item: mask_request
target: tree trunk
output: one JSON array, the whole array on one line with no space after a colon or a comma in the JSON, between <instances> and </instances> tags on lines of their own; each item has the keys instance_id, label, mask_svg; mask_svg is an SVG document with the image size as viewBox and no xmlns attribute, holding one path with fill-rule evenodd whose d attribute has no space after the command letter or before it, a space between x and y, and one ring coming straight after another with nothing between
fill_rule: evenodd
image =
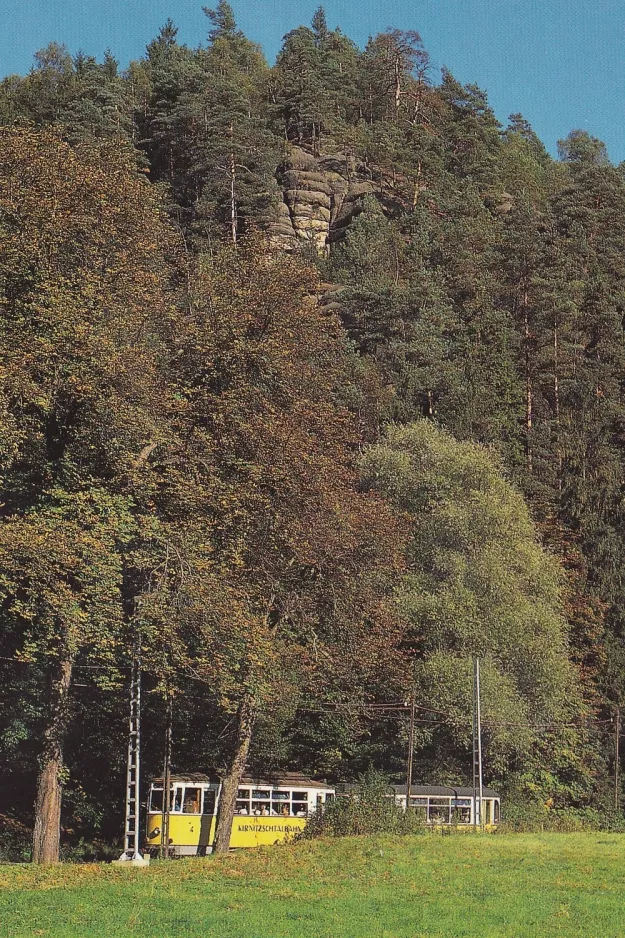
<instances>
[{"instance_id":1,"label":"tree trunk","mask_svg":"<svg viewBox=\"0 0 625 938\"><path fill-rule=\"evenodd\" d=\"M398 120L399 111L401 103L401 65L399 55L396 54L394 64L394 81L395 119Z\"/></svg>"},{"instance_id":2,"label":"tree trunk","mask_svg":"<svg viewBox=\"0 0 625 938\"><path fill-rule=\"evenodd\" d=\"M524 329L524 349L525 371L525 416L526 450L527 469L530 475L533 471L532 431L533 423L533 384L532 380L530 342L531 337L529 319L529 301L527 291L524 291L522 303L523 307Z\"/></svg>"},{"instance_id":3,"label":"tree trunk","mask_svg":"<svg viewBox=\"0 0 625 938\"><path fill-rule=\"evenodd\" d=\"M236 166L234 149L229 155L229 164L228 168L230 180L230 230L232 243L236 248L237 242L237 212L236 189ZM229 128L229 137L232 142L234 131L232 123Z\"/></svg>"},{"instance_id":4,"label":"tree trunk","mask_svg":"<svg viewBox=\"0 0 625 938\"><path fill-rule=\"evenodd\" d=\"M33 837L33 862L39 864L59 862L61 806L61 773L63 764L62 751L68 716L68 697L73 665L73 656L66 652L59 658L52 681L51 696L50 720L44 735L44 742L35 805L35 817Z\"/></svg>"},{"instance_id":5,"label":"tree trunk","mask_svg":"<svg viewBox=\"0 0 625 938\"><path fill-rule=\"evenodd\" d=\"M563 460L561 444L560 423L560 403L559 380L559 358L558 335L558 326L556 321L554 324L554 336L553 340L554 352L554 411L556 434L556 447L558 471L557 484L557 488L561 493L562 487Z\"/></svg>"},{"instance_id":6,"label":"tree trunk","mask_svg":"<svg viewBox=\"0 0 625 938\"><path fill-rule=\"evenodd\" d=\"M237 736L232 761L228 775L223 779L218 811L214 849L214 853L226 853L229 849L231 831L235 808L237 792L245 769L251 740L255 713L255 705L253 697L248 692L241 701L238 712Z\"/></svg>"}]
</instances>

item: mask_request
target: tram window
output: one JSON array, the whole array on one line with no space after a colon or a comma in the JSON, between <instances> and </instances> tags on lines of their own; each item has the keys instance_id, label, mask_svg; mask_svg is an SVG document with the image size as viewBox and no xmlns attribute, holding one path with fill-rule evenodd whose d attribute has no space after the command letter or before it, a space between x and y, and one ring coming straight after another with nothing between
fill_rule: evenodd
<instances>
[{"instance_id":1,"label":"tram window","mask_svg":"<svg viewBox=\"0 0 625 938\"><path fill-rule=\"evenodd\" d=\"M292 809L292 813L297 817L302 817L307 815L308 811L308 792L293 792Z\"/></svg>"},{"instance_id":2,"label":"tram window","mask_svg":"<svg viewBox=\"0 0 625 938\"><path fill-rule=\"evenodd\" d=\"M177 786L175 789L175 794L173 804L173 808L169 809L174 811L172 812L180 812L182 808L182 794L183 790L181 786Z\"/></svg>"},{"instance_id":3,"label":"tram window","mask_svg":"<svg viewBox=\"0 0 625 938\"><path fill-rule=\"evenodd\" d=\"M239 788L237 795L237 799L235 807L235 812L238 814L243 814L248 815L251 813L250 804L250 788Z\"/></svg>"},{"instance_id":4,"label":"tram window","mask_svg":"<svg viewBox=\"0 0 625 938\"><path fill-rule=\"evenodd\" d=\"M450 823L451 819L450 815L451 811L450 799L437 799L431 798L429 804L429 821L437 823Z\"/></svg>"},{"instance_id":5,"label":"tram window","mask_svg":"<svg viewBox=\"0 0 625 938\"><path fill-rule=\"evenodd\" d=\"M292 812L297 817L302 817L308 814L308 791L294 791L292 794Z\"/></svg>"},{"instance_id":6,"label":"tram window","mask_svg":"<svg viewBox=\"0 0 625 938\"><path fill-rule=\"evenodd\" d=\"M152 789L150 797L150 812L158 812L162 813L163 809L163 789Z\"/></svg>"},{"instance_id":7,"label":"tram window","mask_svg":"<svg viewBox=\"0 0 625 938\"><path fill-rule=\"evenodd\" d=\"M259 815L266 816L270 814L270 801L261 801L257 800L252 802L252 813L255 815Z\"/></svg>"},{"instance_id":8,"label":"tram window","mask_svg":"<svg viewBox=\"0 0 625 938\"><path fill-rule=\"evenodd\" d=\"M265 816L270 814L270 800L271 794L269 789L258 790L252 790L252 799L251 806L252 814Z\"/></svg>"},{"instance_id":9,"label":"tram window","mask_svg":"<svg viewBox=\"0 0 625 938\"><path fill-rule=\"evenodd\" d=\"M418 820L423 823L427 821L427 812L428 798L411 796L410 801L410 808Z\"/></svg>"},{"instance_id":10,"label":"tram window","mask_svg":"<svg viewBox=\"0 0 625 938\"><path fill-rule=\"evenodd\" d=\"M335 794L333 793L328 792L325 799L326 803L327 804L334 801L335 799Z\"/></svg>"},{"instance_id":11,"label":"tram window","mask_svg":"<svg viewBox=\"0 0 625 938\"><path fill-rule=\"evenodd\" d=\"M271 815L276 816L290 816L290 792L282 791L272 791Z\"/></svg>"},{"instance_id":12,"label":"tram window","mask_svg":"<svg viewBox=\"0 0 625 938\"><path fill-rule=\"evenodd\" d=\"M212 789L204 789L204 795L203 814L213 815L215 812L216 792Z\"/></svg>"},{"instance_id":13,"label":"tram window","mask_svg":"<svg viewBox=\"0 0 625 938\"><path fill-rule=\"evenodd\" d=\"M185 789L182 811L186 814L200 814L200 805L201 789L198 787L187 787Z\"/></svg>"},{"instance_id":14,"label":"tram window","mask_svg":"<svg viewBox=\"0 0 625 938\"><path fill-rule=\"evenodd\" d=\"M499 823L500 821L500 802L497 800L495 800L494 805L494 823Z\"/></svg>"},{"instance_id":15,"label":"tram window","mask_svg":"<svg viewBox=\"0 0 625 938\"><path fill-rule=\"evenodd\" d=\"M457 799L451 801L452 807L452 818L455 823L464 824L471 824L471 799Z\"/></svg>"}]
</instances>

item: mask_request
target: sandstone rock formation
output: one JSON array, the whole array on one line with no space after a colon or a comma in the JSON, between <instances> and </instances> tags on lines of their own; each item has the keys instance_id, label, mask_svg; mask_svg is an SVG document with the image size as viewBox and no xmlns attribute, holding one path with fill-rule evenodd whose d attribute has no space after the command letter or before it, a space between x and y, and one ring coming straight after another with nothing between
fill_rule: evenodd
<instances>
[{"instance_id":1,"label":"sandstone rock formation","mask_svg":"<svg viewBox=\"0 0 625 938\"><path fill-rule=\"evenodd\" d=\"M342 237L351 221L361 210L363 196L374 192L374 183L362 176L362 169L354 165L354 160L347 153L327 154L316 157L299 147L292 146L288 156L278 169L277 178L282 197L277 208L276 216L268 226L268 233L274 246L281 250L292 251L307 244L319 255L327 254L330 243Z\"/></svg>"}]
</instances>

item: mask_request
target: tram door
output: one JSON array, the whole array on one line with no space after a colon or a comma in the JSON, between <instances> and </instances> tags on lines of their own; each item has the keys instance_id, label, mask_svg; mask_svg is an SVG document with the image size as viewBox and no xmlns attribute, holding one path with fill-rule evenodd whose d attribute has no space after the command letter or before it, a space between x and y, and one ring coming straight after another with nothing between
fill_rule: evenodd
<instances>
[{"instance_id":1,"label":"tram door","mask_svg":"<svg viewBox=\"0 0 625 938\"><path fill-rule=\"evenodd\" d=\"M203 792L203 802L200 825L200 829L198 845L198 854L204 856L208 852L207 848L211 845L214 832L214 820L216 801L216 790L209 788L205 788Z\"/></svg>"}]
</instances>

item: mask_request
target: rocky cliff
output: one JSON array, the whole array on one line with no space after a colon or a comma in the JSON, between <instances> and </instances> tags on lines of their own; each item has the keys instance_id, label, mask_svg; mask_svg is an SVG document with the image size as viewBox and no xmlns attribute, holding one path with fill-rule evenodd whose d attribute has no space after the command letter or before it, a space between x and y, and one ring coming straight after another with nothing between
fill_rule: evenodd
<instances>
[{"instance_id":1,"label":"rocky cliff","mask_svg":"<svg viewBox=\"0 0 625 938\"><path fill-rule=\"evenodd\" d=\"M360 212L364 196L375 191L374 183L366 177L363 167L357 166L351 157L343 153L314 156L300 147L292 147L288 157L277 169L277 179L281 192L281 200L278 205L277 216L267 228L274 247L283 250L292 251L308 243L319 255L327 254L331 242L341 238L354 216Z\"/></svg>"}]
</instances>

